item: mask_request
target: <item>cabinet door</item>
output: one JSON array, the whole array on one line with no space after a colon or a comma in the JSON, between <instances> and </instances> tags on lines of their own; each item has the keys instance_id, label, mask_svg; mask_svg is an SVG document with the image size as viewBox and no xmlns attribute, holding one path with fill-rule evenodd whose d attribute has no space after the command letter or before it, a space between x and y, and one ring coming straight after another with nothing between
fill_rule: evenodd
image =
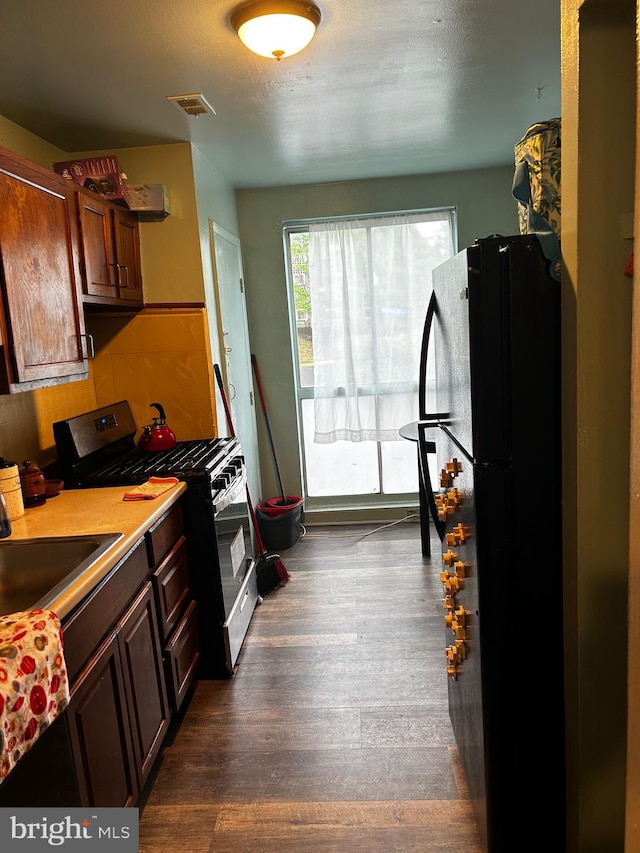
<instances>
[{"instance_id":1,"label":"cabinet door","mask_svg":"<svg viewBox=\"0 0 640 853\"><path fill-rule=\"evenodd\" d=\"M114 205L113 214L116 254L116 258L118 266L118 295L120 299L140 304L143 300L139 239L139 226L136 214Z\"/></svg>"},{"instance_id":2,"label":"cabinet door","mask_svg":"<svg viewBox=\"0 0 640 853\"><path fill-rule=\"evenodd\" d=\"M78 191L78 200L85 274L83 281L83 292L91 296L117 298L117 276L111 207L93 193Z\"/></svg>"},{"instance_id":3,"label":"cabinet door","mask_svg":"<svg viewBox=\"0 0 640 853\"><path fill-rule=\"evenodd\" d=\"M0 152L0 272L4 301L0 343L5 351L4 376L0 377L0 392L21 390L48 384L57 379L88 378L88 363L84 356L84 320L81 308L80 274L76 192L64 179L22 159Z\"/></svg>"},{"instance_id":4,"label":"cabinet door","mask_svg":"<svg viewBox=\"0 0 640 853\"><path fill-rule=\"evenodd\" d=\"M84 806L121 807L135 805L138 793L138 785L134 765L127 701L117 635L112 634L91 660L76 683L67 712L67 716L81 801Z\"/></svg>"},{"instance_id":5,"label":"cabinet door","mask_svg":"<svg viewBox=\"0 0 640 853\"><path fill-rule=\"evenodd\" d=\"M129 705L133 750L139 787L142 789L169 725L169 714L161 651L151 582L147 582L121 621L118 633Z\"/></svg>"}]
</instances>

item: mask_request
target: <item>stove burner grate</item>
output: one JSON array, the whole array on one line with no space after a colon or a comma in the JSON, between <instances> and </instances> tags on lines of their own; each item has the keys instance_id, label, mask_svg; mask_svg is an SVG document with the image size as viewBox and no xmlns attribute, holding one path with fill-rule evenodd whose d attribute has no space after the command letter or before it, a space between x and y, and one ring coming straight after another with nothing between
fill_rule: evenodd
<instances>
[{"instance_id":1,"label":"stove burner grate","mask_svg":"<svg viewBox=\"0 0 640 853\"><path fill-rule=\"evenodd\" d=\"M173 449L156 452L147 452L136 449L91 472L86 479L86 484L115 485L144 482L149 476L174 476L180 479L188 479L192 477L205 477L209 480L234 448L237 454L237 442L232 438L218 438L212 439L180 441Z\"/></svg>"}]
</instances>

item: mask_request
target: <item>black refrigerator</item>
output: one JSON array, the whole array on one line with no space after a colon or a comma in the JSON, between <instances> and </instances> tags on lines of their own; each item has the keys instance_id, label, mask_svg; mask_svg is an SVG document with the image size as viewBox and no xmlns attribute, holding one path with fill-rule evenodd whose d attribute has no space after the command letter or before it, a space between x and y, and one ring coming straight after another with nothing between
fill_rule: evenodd
<instances>
[{"instance_id":1,"label":"black refrigerator","mask_svg":"<svg viewBox=\"0 0 640 853\"><path fill-rule=\"evenodd\" d=\"M444 666L447 670L449 712L480 834L490 853L565 848L565 795L563 655L560 284L549 277L549 267L535 235L483 238L434 270L432 295L426 319L421 356L419 442L422 483L434 525L442 542ZM427 356L435 358L435 387L427 385Z\"/></svg>"}]
</instances>

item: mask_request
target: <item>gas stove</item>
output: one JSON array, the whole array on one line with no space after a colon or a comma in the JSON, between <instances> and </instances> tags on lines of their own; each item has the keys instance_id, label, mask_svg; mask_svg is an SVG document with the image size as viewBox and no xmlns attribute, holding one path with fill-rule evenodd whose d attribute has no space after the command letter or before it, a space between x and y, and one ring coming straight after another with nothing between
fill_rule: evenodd
<instances>
[{"instance_id":1,"label":"gas stove","mask_svg":"<svg viewBox=\"0 0 640 853\"><path fill-rule=\"evenodd\" d=\"M135 443L136 427L128 401L119 402L54 424L53 428L61 474L67 488L114 485L135 485L145 482L149 476L175 477L186 482L205 479L217 488L226 488L241 465L241 448L236 437L225 437L179 441L175 447L167 450L151 452L138 449Z\"/></svg>"},{"instance_id":2,"label":"gas stove","mask_svg":"<svg viewBox=\"0 0 640 853\"><path fill-rule=\"evenodd\" d=\"M67 488L139 485L151 476L174 477L187 483L183 504L190 573L197 605L203 647L202 651L200 677L226 677L232 675L258 596L246 490L246 475L240 442L234 436L180 441L171 449L153 452L139 449L135 442L136 426L128 401L120 402L53 424L60 473Z\"/></svg>"}]
</instances>

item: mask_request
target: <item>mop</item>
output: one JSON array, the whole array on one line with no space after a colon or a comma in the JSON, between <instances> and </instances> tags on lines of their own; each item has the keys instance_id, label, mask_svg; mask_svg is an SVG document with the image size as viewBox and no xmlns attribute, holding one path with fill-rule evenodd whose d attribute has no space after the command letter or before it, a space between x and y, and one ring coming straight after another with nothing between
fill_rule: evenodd
<instances>
[{"instance_id":1,"label":"mop","mask_svg":"<svg viewBox=\"0 0 640 853\"><path fill-rule=\"evenodd\" d=\"M269 555L261 537L248 485L247 483L246 493L247 503L254 531L257 547L259 552L256 562L256 573L259 595L263 596L289 580L290 576L278 554ZM235 432L232 421L230 409L219 365L214 363L214 372L221 396L225 412L228 428L231 436L235 438Z\"/></svg>"}]
</instances>

